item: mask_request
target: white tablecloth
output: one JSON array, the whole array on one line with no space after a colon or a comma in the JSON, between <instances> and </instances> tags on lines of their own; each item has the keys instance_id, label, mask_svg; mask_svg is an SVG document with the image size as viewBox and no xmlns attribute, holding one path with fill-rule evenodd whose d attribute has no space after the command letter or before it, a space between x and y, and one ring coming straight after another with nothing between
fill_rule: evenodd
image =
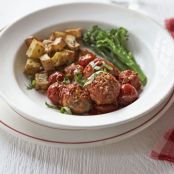
<instances>
[{"instance_id":1,"label":"white tablecloth","mask_svg":"<svg viewBox=\"0 0 174 174\"><path fill-rule=\"evenodd\" d=\"M164 133L168 128L174 127L174 106L158 121L147 129L138 134L123 141L110 145L104 146L104 147L84 149L62 149L55 147L50 147L31 143L10 135L2 130L0 130L0 174L67 174L174 174L174 164L166 162L157 161L150 159L148 155L154 144ZM40 0L17 0L13 1L7 0L0 0L0 27L6 25L22 15L42 7L65 1L47 0L44 1ZM141 9L146 11L161 23L164 18L174 16L174 1L172 0L159 1L155 0L150 1L146 0L147 1L141 1L143 5Z\"/></svg>"}]
</instances>

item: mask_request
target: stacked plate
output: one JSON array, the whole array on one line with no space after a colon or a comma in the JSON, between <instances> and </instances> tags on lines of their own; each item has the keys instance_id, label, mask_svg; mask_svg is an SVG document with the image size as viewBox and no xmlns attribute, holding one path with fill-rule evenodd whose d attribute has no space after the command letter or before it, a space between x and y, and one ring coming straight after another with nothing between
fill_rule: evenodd
<instances>
[{"instance_id":1,"label":"stacked plate","mask_svg":"<svg viewBox=\"0 0 174 174\"><path fill-rule=\"evenodd\" d=\"M173 71L174 63L173 59L174 55L174 49L173 40L165 30L152 20L136 12L114 5L103 3L74 3L55 6L40 10L26 16L9 26L1 33L0 42L1 46L0 51L3 59L0 63L0 79L1 83L0 88L0 93L3 99L9 104L13 111L5 104L1 101L1 121L4 127L12 129L21 134L44 142L55 143L60 145L77 146L99 144L115 141L132 134L145 127L157 119L168 107L173 100L173 93L174 79L170 78ZM25 86L27 80L22 71L25 63L25 51L23 41L27 36L36 34L41 37L46 37L51 31L60 30L73 26L85 29L93 25L99 25L108 28L115 26L123 26L130 31L130 39L129 46L148 78L148 82L146 86L143 90L138 100L126 107L115 112L94 116L67 116L52 110L48 109L43 105L47 98L33 91L27 91ZM89 13L87 16L84 10Z\"/></svg>"}]
</instances>

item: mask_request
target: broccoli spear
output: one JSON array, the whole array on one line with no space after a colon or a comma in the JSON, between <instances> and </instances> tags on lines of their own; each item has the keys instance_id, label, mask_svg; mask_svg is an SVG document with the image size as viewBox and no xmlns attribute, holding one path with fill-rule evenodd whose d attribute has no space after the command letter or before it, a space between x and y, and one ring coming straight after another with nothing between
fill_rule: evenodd
<instances>
[{"instance_id":1,"label":"broccoli spear","mask_svg":"<svg viewBox=\"0 0 174 174\"><path fill-rule=\"evenodd\" d=\"M97 53L97 54L105 59L110 61L111 62L117 67L118 67L118 69L122 71L128 69L128 67L121 62L120 61L116 56L111 53L113 52L109 52L111 51L105 48L100 48L96 47L93 45L92 47L93 51Z\"/></svg>"},{"instance_id":2,"label":"broccoli spear","mask_svg":"<svg viewBox=\"0 0 174 174\"><path fill-rule=\"evenodd\" d=\"M138 75L143 85L145 85L147 81L147 78L143 72L140 67L136 62L131 52L127 50L126 46L126 42L128 39L128 34L127 30L122 27L117 29L113 29L109 31L106 31L102 29L97 26L93 26L93 27L85 32L83 36L83 40L85 44L91 47L95 50L101 55L102 55L110 61L114 63L121 70L123 70L127 68L127 67L133 70L138 73Z\"/></svg>"}]
</instances>

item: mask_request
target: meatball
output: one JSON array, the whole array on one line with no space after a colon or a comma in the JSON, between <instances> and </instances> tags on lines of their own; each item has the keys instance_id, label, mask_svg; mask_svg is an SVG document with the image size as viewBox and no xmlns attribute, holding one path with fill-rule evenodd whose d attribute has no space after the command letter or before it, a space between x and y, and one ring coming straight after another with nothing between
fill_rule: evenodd
<instances>
[{"instance_id":1,"label":"meatball","mask_svg":"<svg viewBox=\"0 0 174 174\"><path fill-rule=\"evenodd\" d=\"M136 89L134 88L135 87L129 84L123 84L121 87L119 99L119 104L122 106L126 106L130 104L135 101L138 97L138 93Z\"/></svg>"},{"instance_id":2,"label":"meatball","mask_svg":"<svg viewBox=\"0 0 174 174\"><path fill-rule=\"evenodd\" d=\"M100 73L88 86L87 84L87 88L90 94L91 99L98 105L109 104L115 104L119 95L120 91L120 84L113 75L112 75L108 73L102 72L104 73Z\"/></svg>"},{"instance_id":3,"label":"meatball","mask_svg":"<svg viewBox=\"0 0 174 174\"><path fill-rule=\"evenodd\" d=\"M65 68L64 71L67 77L72 78L74 77L74 74L78 72L81 73L83 72L83 67L81 65L75 64L74 63L70 65Z\"/></svg>"},{"instance_id":4,"label":"meatball","mask_svg":"<svg viewBox=\"0 0 174 174\"><path fill-rule=\"evenodd\" d=\"M92 115L101 114L112 112L116 110L117 110L118 106L117 104L115 105L111 104L108 104L104 105L95 105L94 104L93 109L88 113Z\"/></svg>"},{"instance_id":5,"label":"meatball","mask_svg":"<svg viewBox=\"0 0 174 174\"><path fill-rule=\"evenodd\" d=\"M61 97L62 93L61 95L62 90L66 88L65 85L57 82L53 83L52 86L51 84L47 90L47 95L49 99L50 99L52 103L56 105L60 105L61 104L62 96Z\"/></svg>"},{"instance_id":6,"label":"meatball","mask_svg":"<svg viewBox=\"0 0 174 174\"><path fill-rule=\"evenodd\" d=\"M67 88L63 90L62 99L62 105L65 106L69 107L74 113L78 113L79 114L87 112L91 109L91 100L89 94L89 92L85 89L81 88L78 84L70 84L65 87Z\"/></svg>"},{"instance_id":7,"label":"meatball","mask_svg":"<svg viewBox=\"0 0 174 174\"><path fill-rule=\"evenodd\" d=\"M93 74L95 72L101 69L105 69L103 68L107 69L109 73L118 78L119 74L119 71L112 63L101 58L97 58L95 59L88 64L85 68L83 72L84 76L87 78Z\"/></svg>"},{"instance_id":8,"label":"meatball","mask_svg":"<svg viewBox=\"0 0 174 174\"><path fill-rule=\"evenodd\" d=\"M57 71L55 72L48 77L48 81L51 85L52 84L58 81L62 81L64 78L64 74L60 72Z\"/></svg>"},{"instance_id":9,"label":"meatball","mask_svg":"<svg viewBox=\"0 0 174 174\"><path fill-rule=\"evenodd\" d=\"M124 70L126 71L122 71L119 75L119 82L123 84L129 83L130 84L136 88L138 90L140 89L142 85L137 73L131 70Z\"/></svg>"}]
</instances>

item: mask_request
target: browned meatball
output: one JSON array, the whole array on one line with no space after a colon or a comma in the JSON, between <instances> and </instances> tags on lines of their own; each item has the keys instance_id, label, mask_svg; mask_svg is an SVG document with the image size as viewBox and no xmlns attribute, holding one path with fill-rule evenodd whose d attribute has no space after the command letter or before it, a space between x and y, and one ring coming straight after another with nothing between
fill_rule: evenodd
<instances>
[{"instance_id":1,"label":"browned meatball","mask_svg":"<svg viewBox=\"0 0 174 174\"><path fill-rule=\"evenodd\" d=\"M91 84L87 85L87 88L90 94L91 99L98 105L107 104L115 104L119 95L120 91L120 85L119 83L114 76L108 73L102 72L104 73L101 73L93 80Z\"/></svg>"},{"instance_id":2,"label":"browned meatball","mask_svg":"<svg viewBox=\"0 0 174 174\"><path fill-rule=\"evenodd\" d=\"M49 74L48 81L51 85L52 84L59 81L63 81L64 77L64 74L60 72L57 71L55 72L50 75Z\"/></svg>"},{"instance_id":3,"label":"browned meatball","mask_svg":"<svg viewBox=\"0 0 174 174\"><path fill-rule=\"evenodd\" d=\"M73 78L75 73L78 73L76 72L82 73L83 71L83 67L81 65L75 64L74 63L68 66L64 69L65 75L70 78Z\"/></svg>"},{"instance_id":4,"label":"browned meatball","mask_svg":"<svg viewBox=\"0 0 174 174\"><path fill-rule=\"evenodd\" d=\"M130 84L136 88L138 90L140 89L142 85L137 73L131 70L124 70L126 71L122 71L119 75L119 82L123 84L129 83Z\"/></svg>"},{"instance_id":5,"label":"browned meatball","mask_svg":"<svg viewBox=\"0 0 174 174\"><path fill-rule=\"evenodd\" d=\"M103 69L104 69L104 68L108 70L109 73L118 78L119 74L119 70L110 62L105 60L102 58L97 58L95 59L88 64L85 68L83 72L84 76L87 78L95 72L99 70L98 68Z\"/></svg>"},{"instance_id":6,"label":"browned meatball","mask_svg":"<svg viewBox=\"0 0 174 174\"><path fill-rule=\"evenodd\" d=\"M115 105L113 104L98 105L94 105L92 109L92 110L89 111L89 114L94 115L107 113L112 112L118 109L118 104L116 103Z\"/></svg>"},{"instance_id":7,"label":"browned meatball","mask_svg":"<svg viewBox=\"0 0 174 174\"><path fill-rule=\"evenodd\" d=\"M65 87L67 88L63 90L62 99L62 105L65 106L69 107L74 113L79 113L77 114L88 112L91 108L91 100L89 94L89 92L85 89L81 88L78 84L70 84Z\"/></svg>"}]
</instances>

